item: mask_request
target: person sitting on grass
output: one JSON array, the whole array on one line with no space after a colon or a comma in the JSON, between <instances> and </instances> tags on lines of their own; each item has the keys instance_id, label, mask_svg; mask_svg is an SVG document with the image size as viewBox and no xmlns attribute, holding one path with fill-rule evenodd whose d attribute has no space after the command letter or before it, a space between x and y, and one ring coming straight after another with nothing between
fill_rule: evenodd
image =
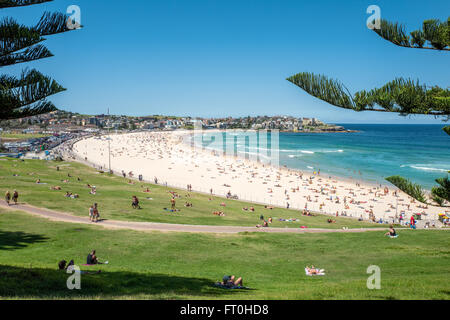
<instances>
[{"instance_id":1,"label":"person sitting on grass","mask_svg":"<svg viewBox=\"0 0 450 320\"><path fill-rule=\"evenodd\" d=\"M67 264L68 263L64 260L63 260L59 262L58 265L59 270L67 270L70 266L74 266L74 260L72 260ZM101 270L95 271L97 272L87 271L81 271L80 269L80 273L81 275L88 274L97 274L101 273Z\"/></svg>"},{"instance_id":2,"label":"person sitting on grass","mask_svg":"<svg viewBox=\"0 0 450 320\"><path fill-rule=\"evenodd\" d=\"M239 277L237 280L236 277L233 275L226 275L228 276L224 276L221 283L222 285L227 287L230 288L236 287L243 286L243 281L242 277Z\"/></svg>"},{"instance_id":3,"label":"person sitting on grass","mask_svg":"<svg viewBox=\"0 0 450 320\"><path fill-rule=\"evenodd\" d=\"M186 202L185 205L185 207L193 207L192 203Z\"/></svg>"},{"instance_id":4,"label":"person sitting on grass","mask_svg":"<svg viewBox=\"0 0 450 320\"><path fill-rule=\"evenodd\" d=\"M242 210L244 211L248 211L248 207L243 207Z\"/></svg>"},{"instance_id":5,"label":"person sitting on grass","mask_svg":"<svg viewBox=\"0 0 450 320\"><path fill-rule=\"evenodd\" d=\"M148 187L142 192L146 193L150 193L151 192L149 188Z\"/></svg>"},{"instance_id":6,"label":"person sitting on grass","mask_svg":"<svg viewBox=\"0 0 450 320\"><path fill-rule=\"evenodd\" d=\"M137 197L135 196L133 196L132 199L132 205L133 209L140 209L139 201Z\"/></svg>"},{"instance_id":7,"label":"person sitting on grass","mask_svg":"<svg viewBox=\"0 0 450 320\"><path fill-rule=\"evenodd\" d=\"M393 238L398 236L395 229L394 229L393 225L390 225L390 229L389 230L385 235L385 236L389 236L389 237Z\"/></svg>"},{"instance_id":8,"label":"person sitting on grass","mask_svg":"<svg viewBox=\"0 0 450 320\"><path fill-rule=\"evenodd\" d=\"M265 228L269 227L268 222L265 220L263 220L263 224L261 225L256 225L257 228Z\"/></svg>"},{"instance_id":9,"label":"person sitting on grass","mask_svg":"<svg viewBox=\"0 0 450 320\"><path fill-rule=\"evenodd\" d=\"M90 265L103 264L98 259L96 255L96 250L92 250L91 253L88 254L87 259L87 263L85 264Z\"/></svg>"}]
</instances>

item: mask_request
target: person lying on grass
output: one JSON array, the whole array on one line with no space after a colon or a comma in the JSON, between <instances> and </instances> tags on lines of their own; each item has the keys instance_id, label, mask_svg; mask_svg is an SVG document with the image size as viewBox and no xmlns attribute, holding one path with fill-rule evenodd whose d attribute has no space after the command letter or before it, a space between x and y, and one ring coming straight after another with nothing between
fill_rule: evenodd
<instances>
[{"instance_id":1,"label":"person lying on grass","mask_svg":"<svg viewBox=\"0 0 450 320\"><path fill-rule=\"evenodd\" d=\"M325 269L320 269L313 267L315 266L308 267L308 265L305 269L308 275L319 275L324 274Z\"/></svg>"},{"instance_id":2,"label":"person lying on grass","mask_svg":"<svg viewBox=\"0 0 450 320\"><path fill-rule=\"evenodd\" d=\"M68 265L66 261L67 260L63 260L59 262L58 265L59 270L67 270L70 266L74 266L74 260L71 260ZM90 271L81 271L80 269L80 274L97 274L101 273L101 270L95 271L96 272Z\"/></svg>"},{"instance_id":3,"label":"person lying on grass","mask_svg":"<svg viewBox=\"0 0 450 320\"><path fill-rule=\"evenodd\" d=\"M265 219L262 225L256 225L257 228L262 228L263 227L264 228L269 227L268 223Z\"/></svg>"},{"instance_id":4,"label":"person lying on grass","mask_svg":"<svg viewBox=\"0 0 450 320\"><path fill-rule=\"evenodd\" d=\"M243 281L242 277L239 277L236 281L236 277L233 275L228 275L224 276L222 281L221 284L225 286L230 288L235 287L243 286Z\"/></svg>"}]
</instances>

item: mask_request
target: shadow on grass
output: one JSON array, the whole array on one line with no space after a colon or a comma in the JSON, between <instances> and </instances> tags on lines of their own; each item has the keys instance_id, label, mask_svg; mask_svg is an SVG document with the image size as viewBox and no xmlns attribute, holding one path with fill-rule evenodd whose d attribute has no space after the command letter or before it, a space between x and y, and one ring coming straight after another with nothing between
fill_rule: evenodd
<instances>
[{"instance_id":1,"label":"shadow on grass","mask_svg":"<svg viewBox=\"0 0 450 320\"><path fill-rule=\"evenodd\" d=\"M50 238L40 235L21 232L9 232L0 230L0 250L13 250L22 249L26 247L30 244L36 243L40 243L44 242Z\"/></svg>"},{"instance_id":2,"label":"shadow on grass","mask_svg":"<svg viewBox=\"0 0 450 320\"><path fill-rule=\"evenodd\" d=\"M213 286L214 281L208 279L167 275L163 274L139 273L121 271L111 272L104 270L98 274L81 275L81 290L67 290L67 280L71 275L64 271L38 268L28 268L0 265L0 297L9 298L56 299L84 299L88 298L111 299L117 298L134 299L192 299L192 297L205 297L209 298L231 296L239 290L224 290Z\"/></svg>"}]
</instances>

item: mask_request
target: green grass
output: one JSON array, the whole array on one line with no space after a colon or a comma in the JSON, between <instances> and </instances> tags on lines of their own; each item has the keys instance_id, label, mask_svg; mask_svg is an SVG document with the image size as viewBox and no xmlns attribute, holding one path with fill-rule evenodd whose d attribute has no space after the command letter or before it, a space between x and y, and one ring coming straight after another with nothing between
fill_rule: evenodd
<instances>
[{"instance_id":1,"label":"green grass","mask_svg":"<svg viewBox=\"0 0 450 320\"><path fill-rule=\"evenodd\" d=\"M36 138L40 138L50 136L47 134L25 134L7 133L1 133L0 135L0 139L5 141L12 140L16 141L25 140Z\"/></svg>"},{"instance_id":2,"label":"green grass","mask_svg":"<svg viewBox=\"0 0 450 320\"><path fill-rule=\"evenodd\" d=\"M251 233L232 235L144 232L108 230L95 226L53 222L18 212L0 210L0 299L450 299L450 283L447 279L450 271L449 233L441 230L400 230L398 239L390 239L383 236L384 232L308 234L285 234ZM97 275L83 275L81 279L81 290L70 291L66 287L67 274L57 270L57 261L74 259L77 265L85 263L86 256L91 249L96 249L99 257L109 260L110 264L89 269L94 270L102 269L102 273ZM214 288L210 285L225 274L233 274L243 277L246 285L254 289L249 291L233 291ZM365 273L369 265L378 265L381 269L381 290L368 290L365 285L369 275ZM326 269L326 277L306 277L303 268L311 264Z\"/></svg>"},{"instance_id":3,"label":"green grass","mask_svg":"<svg viewBox=\"0 0 450 320\"><path fill-rule=\"evenodd\" d=\"M81 216L87 216L89 207L95 202L99 204L99 210L102 218L113 220L142 221L202 225L219 225L254 226L260 223L260 215L273 218L272 227L295 227L306 226L310 228L335 228L386 227L386 225L375 224L344 217L332 218L338 222L331 224L327 223L328 216L320 215L310 217L301 215L300 211L277 208L270 210L260 205L254 205L256 212L242 211L242 207L251 207L249 203L214 197L210 202L207 194L190 193L190 197L186 199L187 191L180 190L136 182L135 186L128 184L128 179L107 174L102 174L93 169L78 163L70 162L58 162L35 160L22 161L15 159L0 159L0 190L9 190L18 189L20 196L19 200L35 206L66 212ZM162 210L170 207L171 190L177 191L182 198L177 200L177 207L182 212L172 213ZM140 199L142 210L131 209L131 198L134 194ZM79 194L80 199L72 199L64 197L66 191ZM95 196L89 194L88 183L97 187L97 192ZM279 218L288 219L295 218L301 220L296 222L279 222ZM224 211L227 216L221 217L213 215L212 211ZM62 191L51 191L52 186L62 186ZM193 203L193 208L183 207L186 201ZM142 192L147 187L151 188L151 194ZM45 184L39 185L35 183L38 178ZM219 205L223 202L227 204L225 208ZM56 171L56 166L60 166L60 171ZM154 200L146 200L149 196ZM67 178L69 183L63 183Z\"/></svg>"}]
</instances>

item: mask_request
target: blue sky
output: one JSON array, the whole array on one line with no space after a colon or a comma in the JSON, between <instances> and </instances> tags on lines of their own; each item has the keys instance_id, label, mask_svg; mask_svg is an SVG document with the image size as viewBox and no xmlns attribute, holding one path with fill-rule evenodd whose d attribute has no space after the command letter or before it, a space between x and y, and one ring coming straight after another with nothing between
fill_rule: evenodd
<instances>
[{"instance_id":1,"label":"blue sky","mask_svg":"<svg viewBox=\"0 0 450 320\"><path fill-rule=\"evenodd\" d=\"M57 0L48 4L1 10L1 16L12 16L24 24L33 25L45 10L65 12L68 5L77 4L81 9L81 21L85 29L49 37L45 43L54 54L53 58L5 68L1 71L18 74L23 67L35 68L53 77L69 90L50 98L61 109L90 114L105 113L108 107L113 114L144 115L154 114L204 116L288 115L318 118L328 122L341 123L441 123L431 117L417 116L406 118L393 114L370 112L359 113L334 107L312 97L284 79L301 71L320 73L342 80L352 92L380 86L396 77L411 77L429 85L449 86L450 53L401 48L385 41L366 28L368 5L379 5L383 19L404 23L409 31L419 28L423 20L431 18L446 19L450 12L450 2L446 0L423 1L329 0L304 1L298 0L143 0L117 1L95 0Z\"/></svg>"}]
</instances>

